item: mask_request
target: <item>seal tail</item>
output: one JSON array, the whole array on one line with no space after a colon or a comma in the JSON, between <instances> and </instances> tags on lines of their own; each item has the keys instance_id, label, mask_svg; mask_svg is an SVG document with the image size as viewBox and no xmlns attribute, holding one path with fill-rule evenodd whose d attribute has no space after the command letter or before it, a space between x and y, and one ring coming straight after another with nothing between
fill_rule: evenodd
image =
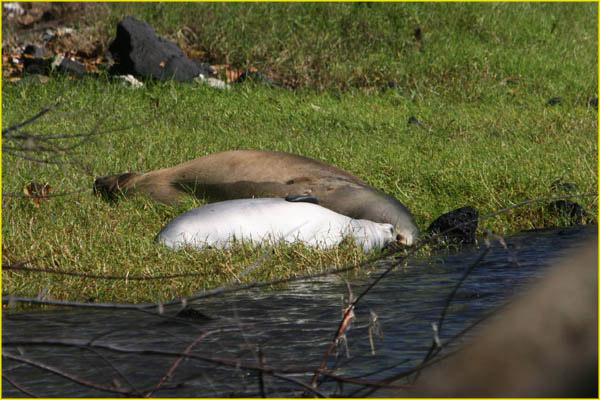
<instances>
[{"instance_id":1,"label":"seal tail","mask_svg":"<svg viewBox=\"0 0 600 400\"><path fill-rule=\"evenodd\" d=\"M118 175L104 176L96 178L93 188L95 194L100 195L107 200L116 200L120 195L124 195L125 191L131 186L132 179L140 175L136 173L125 173Z\"/></svg>"}]
</instances>

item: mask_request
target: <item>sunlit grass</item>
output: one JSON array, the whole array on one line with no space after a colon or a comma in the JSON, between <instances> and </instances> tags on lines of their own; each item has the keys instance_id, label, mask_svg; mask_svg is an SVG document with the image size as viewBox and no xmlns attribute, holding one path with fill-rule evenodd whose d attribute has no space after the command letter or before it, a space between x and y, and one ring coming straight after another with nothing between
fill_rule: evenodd
<instances>
[{"instance_id":1,"label":"sunlit grass","mask_svg":"<svg viewBox=\"0 0 600 400\"><path fill-rule=\"evenodd\" d=\"M77 163L62 165L37 164L3 154L3 193L20 194L30 181L51 184L54 194L86 189L79 193L51 198L37 207L26 198L2 197L2 264L26 261L38 267L114 276L148 276L201 273L191 277L150 281L106 280L12 271L3 272L3 292L33 297L45 291L48 297L59 299L131 302L164 301L224 285L260 258L267 249L242 246L232 251L175 252L153 243L155 235L171 219L203 202L191 199L178 206L166 206L141 197L111 204L92 194L94 177L130 171L141 172L171 166L206 154L233 149L265 149L285 151L319 159L349 171L402 201L412 212L422 231L441 214L469 204L483 215L531 198L565 194L597 193L597 111L586 103L597 91L596 4L400 4L278 5L269 9L264 5L134 4L115 4L115 14L123 9L155 25L159 34L175 34L178 17L206 40L206 47L220 57L229 54L230 63L259 65L301 84L303 90L289 91L247 84L225 91L173 83L148 83L142 91L125 88L104 76L76 81L55 77L47 84L3 84L3 128L22 121L61 98L59 108L26 129L36 133L84 133L98 124L102 133L64 157ZM362 262L374 254L365 255L351 243L332 251L319 251L297 246L277 248L245 281L269 280ZM564 224L536 203L481 222L485 228L500 234ZM220 27L210 19L194 24L195 17L209 11L224 18ZM597 214L596 198L575 199L591 214ZM260 37L258 21L278 20L269 30ZM573 193L551 187L555 181L572 183ZM413 36L416 25L424 31L421 45ZM547 105L548 98L559 96L564 101L558 106ZM309 10L313 18L289 10ZM231 27L245 25L246 36ZM421 124L408 123L412 116Z\"/></svg>"}]
</instances>

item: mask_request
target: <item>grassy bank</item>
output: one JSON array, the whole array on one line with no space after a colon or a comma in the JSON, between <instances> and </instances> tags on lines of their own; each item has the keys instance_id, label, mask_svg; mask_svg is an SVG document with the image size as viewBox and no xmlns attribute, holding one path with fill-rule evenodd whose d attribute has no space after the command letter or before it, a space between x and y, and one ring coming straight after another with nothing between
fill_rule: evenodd
<instances>
[{"instance_id":1,"label":"grassy bank","mask_svg":"<svg viewBox=\"0 0 600 400\"><path fill-rule=\"evenodd\" d=\"M142 198L110 204L90 193L95 176L131 171L139 172L170 166L207 154L232 149L266 149L288 151L325 161L349 171L401 200L413 213L422 231L440 214L467 204L486 214L527 199L567 193L552 186L557 181L572 183L576 193L597 193L597 110L587 104L597 91L597 4L290 4L114 4L105 10L106 31L97 26L95 31L106 43L118 20L129 14L153 24L159 34L178 40L183 48L202 53L209 61L241 67L253 66L299 86L295 92L245 83L226 91L174 83L150 83L142 90L127 89L103 76L76 81L54 76L48 83L3 83L3 128L25 120L61 97L59 108L27 127L27 131L43 134L91 133L97 125L99 133L71 151L58 155L72 164L37 164L3 153L3 193L20 194L29 182L50 183L53 193L80 192L52 198L36 207L30 199L2 196L2 263L9 264L26 261L38 267L102 275L152 276L195 272L199 276L155 281L105 280L11 271L3 271L3 292L35 297L43 291L56 299L111 301L163 301L212 288L230 280L262 255L265 249L241 248L233 252L173 252L154 245L153 237L170 219L200 202L171 207ZM296 247L280 249L246 280L265 280L364 260L366 256L351 245L325 252ZM481 226L501 234L561 224L539 205L531 205L482 222ZM590 213L597 214L596 198L577 199ZM187 26L198 40L180 35L182 26ZM552 97L561 97L560 105L547 104ZM414 116L421 124L408 122ZM63 147L75 141L64 139Z\"/></svg>"}]
</instances>

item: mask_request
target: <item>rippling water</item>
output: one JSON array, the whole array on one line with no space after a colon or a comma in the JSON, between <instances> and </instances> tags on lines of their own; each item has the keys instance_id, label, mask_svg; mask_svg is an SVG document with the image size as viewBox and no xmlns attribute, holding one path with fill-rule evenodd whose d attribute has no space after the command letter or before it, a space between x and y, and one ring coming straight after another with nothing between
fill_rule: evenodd
<instances>
[{"instance_id":1,"label":"rippling water","mask_svg":"<svg viewBox=\"0 0 600 400\"><path fill-rule=\"evenodd\" d=\"M155 387L178 358L157 352L183 352L193 341L206 334L191 350L194 354L209 358L219 358L220 364L204 360L184 359L155 393L154 397L259 397L262 389L269 397L303 396L299 385L279 377L265 375L261 386L258 372L222 363L239 360L290 371L280 375L310 384L313 374L292 371L314 370L324 357L338 327L347 293L346 284L335 276L321 279L296 283L281 291L251 291L204 300L194 304L194 308L211 319L200 321L178 322L137 311L84 311L76 310L5 314L3 318L3 340L26 339L46 340L59 338L78 341L79 346L49 344L14 346L4 345L3 351L56 369L94 384L120 388L138 395ZM340 357L330 356L327 366L339 375L367 380L380 380L417 366L431 346L433 337L432 323L437 323L449 295L465 271L482 254L483 248L467 247L458 252L445 252L426 259L414 260L392 272L361 300L356 309L356 318L347 336L348 355L339 347ZM506 239L508 250L493 242L491 250L469 275L454 297L440 335L443 343L494 309L545 273L546 267L572 247L580 245L597 233L597 226L518 234ZM6 378L40 397L117 397L121 395L82 385L52 372L3 357L2 369L5 376L2 387L3 397L25 397ZM339 386L331 379L320 379L318 389L322 394L363 395L359 390L362 386L349 383ZM383 337L374 337L374 356L370 345L368 328L370 311L376 313L383 333ZM383 269L383 265L368 277L351 282L354 294L358 296ZM177 310L167 310L171 315Z\"/></svg>"}]
</instances>

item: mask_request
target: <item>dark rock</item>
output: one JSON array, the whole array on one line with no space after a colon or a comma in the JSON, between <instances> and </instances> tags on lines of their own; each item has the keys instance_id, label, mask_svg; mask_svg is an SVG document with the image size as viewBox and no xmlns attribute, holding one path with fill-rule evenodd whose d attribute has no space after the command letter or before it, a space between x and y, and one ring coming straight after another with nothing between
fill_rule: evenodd
<instances>
[{"instance_id":1,"label":"dark rock","mask_svg":"<svg viewBox=\"0 0 600 400\"><path fill-rule=\"evenodd\" d=\"M190 82L202 72L201 68L195 63L188 59L183 52L176 44L156 35L153 27L132 17L127 17L118 24L116 38L109 46L109 50L115 61L109 72L113 74L124 75L131 74L139 77L163 80L171 79L182 82Z\"/></svg>"},{"instance_id":2,"label":"dark rock","mask_svg":"<svg viewBox=\"0 0 600 400\"><path fill-rule=\"evenodd\" d=\"M50 10L45 11L42 15L40 19L40 22L47 22L55 20L57 17L55 10L50 9Z\"/></svg>"},{"instance_id":3,"label":"dark rock","mask_svg":"<svg viewBox=\"0 0 600 400\"><path fill-rule=\"evenodd\" d=\"M580 224L584 222L589 216L587 212L577 203L572 202L567 200L559 200L549 204L547 207L548 211L554 215L561 217L567 218L574 224Z\"/></svg>"},{"instance_id":4,"label":"dark rock","mask_svg":"<svg viewBox=\"0 0 600 400\"><path fill-rule=\"evenodd\" d=\"M267 79L261 72L257 71L245 71L240 75L236 81L237 83L250 82L257 82L259 83L266 79Z\"/></svg>"},{"instance_id":5,"label":"dark rock","mask_svg":"<svg viewBox=\"0 0 600 400\"><path fill-rule=\"evenodd\" d=\"M559 180L553 182L551 186L552 189L561 191L574 192L578 191L578 189L577 185L567 182L563 182Z\"/></svg>"},{"instance_id":6,"label":"dark rock","mask_svg":"<svg viewBox=\"0 0 600 400\"><path fill-rule=\"evenodd\" d=\"M202 61L198 59L192 59L191 61L197 66L198 66L200 70L200 74L201 74L205 77L213 76L216 75L217 71L208 63Z\"/></svg>"},{"instance_id":7,"label":"dark rock","mask_svg":"<svg viewBox=\"0 0 600 400\"><path fill-rule=\"evenodd\" d=\"M40 58L35 58L27 56L24 56L23 59L24 68L24 72L28 74L33 74L48 75L52 67L52 58L48 57Z\"/></svg>"},{"instance_id":8,"label":"dark rock","mask_svg":"<svg viewBox=\"0 0 600 400\"><path fill-rule=\"evenodd\" d=\"M23 59L24 71L29 74L34 74L49 75L52 70L54 70L62 74L70 75L79 77L87 74L87 70L84 64L78 61L66 58L60 54L54 57L49 56L47 50L31 44L26 46L23 52Z\"/></svg>"},{"instance_id":9,"label":"dark rock","mask_svg":"<svg viewBox=\"0 0 600 400\"><path fill-rule=\"evenodd\" d=\"M414 29L413 36L415 40L415 41L420 42L422 39L422 32L420 27L417 27Z\"/></svg>"},{"instance_id":10,"label":"dark rock","mask_svg":"<svg viewBox=\"0 0 600 400\"><path fill-rule=\"evenodd\" d=\"M32 44L28 44L25 48L22 55L24 70L25 73L30 74L35 74L48 75L51 69L52 62L52 58L44 49L39 47Z\"/></svg>"},{"instance_id":11,"label":"dark rock","mask_svg":"<svg viewBox=\"0 0 600 400\"><path fill-rule=\"evenodd\" d=\"M177 318L196 321L205 321L212 320L212 318L200 312L189 306L186 306L186 307L179 311L175 316Z\"/></svg>"},{"instance_id":12,"label":"dark rock","mask_svg":"<svg viewBox=\"0 0 600 400\"><path fill-rule=\"evenodd\" d=\"M83 76L87 74L87 70L84 64L78 61L66 58L62 58L62 60L56 60L58 65L56 65L55 70L60 73L67 75L75 76L79 77Z\"/></svg>"},{"instance_id":13,"label":"dark rock","mask_svg":"<svg viewBox=\"0 0 600 400\"><path fill-rule=\"evenodd\" d=\"M30 44L25 47L23 54L28 56L30 56L25 58L27 58L31 57L32 58L38 58L47 57L49 56L48 52L44 49L32 44Z\"/></svg>"},{"instance_id":14,"label":"dark rock","mask_svg":"<svg viewBox=\"0 0 600 400\"><path fill-rule=\"evenodd\" d=\"M402 88L400 84L393 80L391 80L381 87L382 94L388 91L389 90L394 90L399 93L403 92L402 91Z\"/></svg>"},{"instance_id":15,"label":"dark rock","mask_svg":"<svg viewBox=\"0 0 600 400\"><path fill-rule=\"evenodd\" d=\"M438 218L428 227L427 231L429 235L438 234L439 241L449 244L460 244L458 243L469 244L475 242L475 234L478 224L478 211L471 207L467 206L452 211L442 215Z\"/></svg>"},{"instance_id":16,"label":"dark rock","mask_svg":"<svg viewBox=\"0 0 600 400\"><path fill-rule=\"evenodd\" d=\"M588 101L588 105L591 107L595 107L594 108L598 109L598 97L594 97L596 98L592 98Z\"/></svg>"},{"instance_id":17,"label":"dark rock","mask_svg":"<svg viewBox=\"0 0 600 400\"><path fill-rule=\"evenodd\" d=\"M547 103L547 104L552 106L557 105L563 104L562 103L562 98L558 97L554 97L550 99L549 99Z\"/></svg>"},{"instance_id":18,"label":"dark rock","mask_svg":"<svg viewBox=\"0 0 600 400\"><path fill-rule=\"evenodd\" d=\"M271 87L279 87L287 89L291 89L291 86L283 82L277 81L269 78L259 71L245 71L240 75L236 81L237 83L250 82L259 83L264 84Z\"/></svg>"},{"instance_id":19,"label":"dark rock","mask_svg":"<svg viewBox=\"0 0 600 400\"><path fill-rule=\"evenodd\" d=\"M414 124L415 125L420 126L418 127L423 127L423 125L416 117L412 116L408 119L408 125Z\"/></svg>"}]
</instances>

